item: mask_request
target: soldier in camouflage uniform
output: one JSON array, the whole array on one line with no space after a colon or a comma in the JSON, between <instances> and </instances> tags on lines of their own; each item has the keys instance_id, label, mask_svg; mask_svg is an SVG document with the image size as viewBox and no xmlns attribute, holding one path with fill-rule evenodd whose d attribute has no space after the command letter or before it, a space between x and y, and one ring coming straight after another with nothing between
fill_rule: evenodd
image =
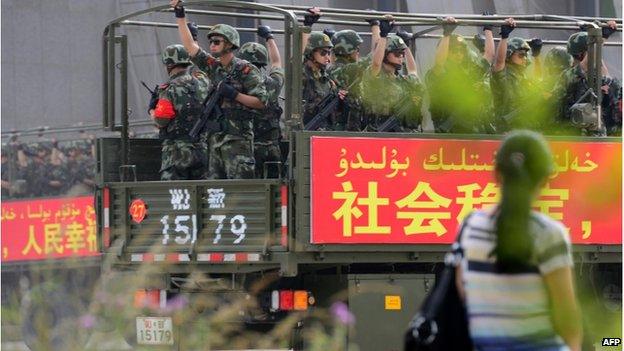
<instances>
[{"instance_id":1,"label":"soldier in camouflage uniform","mask_svg":"<svg viewBox=\"0 0 624 351\"><path fill-rule=\"evenodd\" d=\"M367 119L364 130L373 132L380 131L380 127L392 117L398 119L398 126L386 132L415 132L421 130L422 115L421 109L423 90L418 78L416 64L413 56L402 38L396 35L388 35L394 25L388 20L383 18L380 22L380 37L373 53L371 67L365 72L362 84L363 88L363 104L366 111ZM405 58L407 58L407 75L402 75L400 72Z\"/></svg>"},{"instance_id":2,"label":"soldier in camouflage uniform","mask_svg":"<svg viewBox=\"0 0 624 351\"><path fill-rule=\"evenodd\" d=\"M10 198L11 192L12 192L10 174L10 169L11 165L9 155L9 150L7 146L3 145L0 156L1 160L0 170L1 176L1 199L4 200Z\"/></svg>"},{"instance_id":3,"label":"soldier in camouflage uniform","mask_svg":"<svg viewBox=\"0 0 624 351\"><path fill-rule=\"evenodd\" d=\"M501 26L501 38L496 53L496 60L492 67L491 88L496 116L497 128L498 132L505 132L517 128L531 129L541 131L544 123L547 118L547 109L539 109L545 106L545 98L539 88L527 75L527 69L529 62L530 47L526 41L518 37L507 39L515 27L515 22L512 18L508 18L505 25Z\"/></svg>"},{"instance_id":4,"label":"soldier in camouflage uniform","mask_svg":"<svg viewBox=\"0 0 624 351\"><path fill-rule=\"evenodd\" d=\"M281 137L280 124L280 119L282 112L278 99L285 82L285 77L278 48L269 26L258 26L257 35L266 40L266 44L269 50L259 43L249 42L242 45L238 53L238 57L250 62L260 69L264 69L264 82L268 96L267 106L264 115L257 115L254 119L254 151L256 167L256 178L263 178L267 169L267 178L279 178L276 166L281 160L281 154L279 145ZM269 57L271 58L269 66Z\"/></svg>"},{"instance_id":5,"label":"soldier in camouflage uniform","mask_svg":"<svg viewBox=\"0 0 624 351\"><path fill-rule=\"evenodd\" d=\"M174 9L181 38L185 47L191 55L193 63L200 69L205 72L222 97L220 104L222 114L219 118L220 129L211 133L209 137L209 177L215 179L250 179L254 177L255 165L253 146L253 119L264 112L268 98L263 78L257 67L250 63L235 56L233 51L240 47L240 38L238 33L233 27L223 24L218 24L212 27L207 36L210 42L210 53L200 48L193 40L187 27L183 6L179 5L178 0L171 0L170 4Z\"/></svg>"},{"instance_id":6,"label":"soldier in camouflage uniform","mask_svg":"<svg viewBox=\"0 0 624 351\"><path fill-rule=\"evenodd\" d=\"M567 51L574 58L575 64L571 67L564 71L559 82L555 88L554 94L558 97L560 111L557 120L559 134L570 135L585 135L594 136L621 135L622 115L620 104L622 96L622 88L620 83L616 78L610 77L604 63L602 70L602 91L601 112L602 124L600 128L592 127L574 126L571 121L571 108L589 89L586 75L588 60L587 54L588 46L588 37L586 32L579 32L571 35L568 41ZM603 27L603 39L608 38L615 30L615 22L609 22L609 27Z\"/></svg>"},{"instance_id":7,"label":"soldier in camouflage uniform","mask_svg":"<svg viewBox=\"0 0 624 351\"><path fill-rule=\"evenodd\" d=\"M346 121L346 127L341 126L337 129L345 129L348 131L360 131L362 128L362 123L363 111L361 99L361 86L359 82L364 72L371 62L370 55L363 59L360 59L360 47L363 41L359 35L353 30L342 30L335 33L331 39L332 41L334 54L336 58L332 65L327 70L330 77L336 83L339 88L347 91L347 95L345 99L346 105L342 112L343 116L337 118L341 121Z\"/></svg>"},{"instance_id":8,"label":"soldier in camouflage uniform","mask_svg":"<svg viewBox=\"0 0 624 351\"><path fill-rule=\"evenodd\" d=\"M456 20L452 17L448 17L443 27L443 36L438 45L434 66L426 73L425 80L428 88L430 101L429 108L436 133L493 133L493 111L489 77L490 62L493 57L494 40L489 26L484 27L485 34L482 53L478 54L469 47L462 37L451 33L457 27Z\"/></svg>"},{"instance_id":9,"label":"soldier in camouflage uniform","mask_svg":"<svg viewBox=\"0 0 624 351\"><path fill-rule=\"evenodd\" d=\"M162 141L162 162L160 172L161 180L183 180L202 179L205 172L205 150L200 140L191 140L189 134L200 115L203 101L207 95L209 89L204 80L194 78L187 70L190 63L190 58L183 45L169 45L162 54L162 61L166 66L169 76L169 81L159 87L159 94L157 102L150 113L160 130L159 137Z\"/></svg>"}]
</instances>

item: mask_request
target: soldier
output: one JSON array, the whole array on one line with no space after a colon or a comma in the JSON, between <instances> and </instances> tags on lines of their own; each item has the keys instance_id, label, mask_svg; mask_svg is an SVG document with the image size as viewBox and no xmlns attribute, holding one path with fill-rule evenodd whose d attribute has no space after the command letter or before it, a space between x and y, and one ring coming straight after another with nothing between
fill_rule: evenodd
<instances>
[{"instance_id":1,"label":"soldier","mask_svg":"<svg viewBox=\"0 0 624 351\"><path fill-rule=\"evenodd\" d=\"M95 185L94 178L95 164L94 160L90 155L90 144L78 141L72 141L66 149L67 158L66 169L70 171L72 181L70 182L68 192L69 195L74 195L91 193L93 190Z\"/></svg>"},{"instance_id":2,"label":"soldier","mask_svg":"<svg viewBox=\"0 0 624 351\"><path fill-rule=\"evenodd\" d=\"M243 44L238 53L238 57L250 62L260 69L267 69L264 73L264 82L268 96L267 106L264 115L257 115L254 119L254 149L256 169L255 168L256 179L265 177L278 179L279 175L276 168L268 167L271 163L275 164L281 161L281 154L279 145L281 137L280 124L280 118L282 114L282 109L279 104L279 97L285 81L285 74L282 66L280 53L270 27L263 25L257 28L257 35L265 40L268 48L258 43L250 42ZM265 167L269 173L264 175Z\"/></svg>"},{"instance_id":3,"label":"soldier","mask_svg":"<svg viewBox=\"0 0 624 351\"><path fill-rule=\"evenodd\" d=\"M491 88L494 101L494 106L497 119L497 128L500 133L516 128L524 128L536 130L541 130L544 122L548 117L544 102L546 97L542 95L538 85L533 83L527 75L527 69L529 62L528 56L531 49L527 42L519 37L508 39L515 26L514 18L507 18L501 29L501 39L497 48L495 62L492 68Z\"/></svg>"},{"instance_id":4,"label":"soldier","mask_svg":"<svg viewBox=\"0 0 624 351\"><path fill-rule=\"evenodd\" d=\"M393 26L388 19L380 20L380 37L373 51L371 68L364 74L362 85L363 89L363 101L364 107L367 111L366 131L406 132L419 131L422 119L421 105L423 90L418 78L416 64L413 56L402 38L396 35L388 35ZM407 60L407 76L400 73L405 57ZM392 121L396 121L395 126L389 129L385 127Z\"/></svg>"},{"instance_id":5,"label":"soldier","mask_svg":"<svg viewBox=\"0 0 624 351\"><path fill-rule=\"evenodd\" d=\"M52 157L53 150L54 146L49 142L36 142L36 146L28 150L33 161L29 163L25 171L26 179L28 186L27 192L31 197L50 196L60 195L64 189L66 176L63 171L61 164L57 157Z\"/></svg>"},{"instance_id":6,"label":"soldier","mask_svg":"<svg viewBox=\"0 0 624 351\"><path fill-rule=\"evenodd\" d=\"M1 200L9 199L12 191L11 180L9 174L10 169L11 165L9 161L9 151L8 146L2 145L1 154L0 153L1 163L0 167L1 179Z\"/></svg>"},{"instance_id":7,"label":"soldier","mask_svg":"<svg viewBox=\"0 0 624 351\"><path fill-rule=\"evenodd\" d=\"M493 133L493 111L489 81L489 70L490 64L493 59L494 43L491 26L484 26L485 36L481 55L470 49L462 37L452 33L457 26L455 18L447 17L443 26L443 37L438 44L434 65L425 77L430 99L429 108L436 133Z\"/></svg>"},{"instance_id":8,"label":"soldier","mask_svg":"<svg viewBox=\"0 0 624 351\"><path fill-rule=\"evenodd\" d=\"M184 7L180 5L178 0L170 0L170 4L174 9L182 42L189 53L194 64L200 69L206 73L218 92L223 97L219 104L222 114L219 118L220 129L211 133L209 137L209 177L216 179L253 179L255 165L253 147L253 121L255 117L263 112L268 98L261 74L257 67L246 61L235 57L234 52L240 45L239 33L231 26L224 24L216 24L207 34L210 44L210 53L202 49L194 42L186 24Z\"/></svg>"},{"instance_id":9,"label":"soldier","mask_svg":"<svg viewBox=\"0 0 624 351\"><path fill-rule=\"evenodd\" d=\"M353 30L342 30L335 33L332 38L333 50L335 57L335 61L328 69L329 77L336 82L338 87L347 91L347 95L345 99L347 107L341 112L345 115L338 119L347 123L345 127L340 126L339 129L345 129L348 131L360 131L362 127L363 110L361 100L361 93L359 81L367 67L370 65L371 59L370 55L364 59L360 59L360 47L363 41L359 35Z\"/></svg>"},{"instance_id":10,"label":"soldier","mask_svg":"<svg viewBox=\"0 0 624 351\"><path fill-rule=\"evenodd\" d=\"M153 109L149 111L159 129L159 137L162 141L162 162L160 172L161 180L184 180L201 179L205 171L205 152L200 141L191 139L189 134L201 112L202 102L207 95L208 87L203 80L194 78L187 70L190 63L190 58L183 45L169 45L162 54L162 61L166 68L169 75L168 82L160 86L158 99Z\"/></svg>"},{"instance_id":11,"label":"soldier","mask_svg":"<svg viewBox=\"0 0 624 351\"><path fill-rule=\"evenodd\" d=\"M568 52L574 59L574 65L563 73L560 81L555 89L555 93L558 97L560 110L558 124L561 133L568 135L584 135L595 136L620 135L622 122L620 103L622 92L621 84L617 79L610 77L606 66L602 62L602 76L601 127L573 125L571 120L572 108L576 103L583 103L589 101L579 101L590 88L587 81L588 57L587 52L588 48L586 32L579 32L571 35L569 39L567 48ZM609 21L607 27L603 27L603 38L607 39L615 30L615 22Z\"/></svg>"},{"instance_id":12,"label":"soldier","mask_svg":"<svg viewBox=\"0 0 624 351\"><path fill-rule=\"evenodd\" d=\"M545 80L550 87L551 91L557 80L565 70L569 69L573 65L573 60L572 56L568 53L566 48L562 46L557 46L548 51L545 56L544 61L544 66Z\"/></svg>"}]
</instances>

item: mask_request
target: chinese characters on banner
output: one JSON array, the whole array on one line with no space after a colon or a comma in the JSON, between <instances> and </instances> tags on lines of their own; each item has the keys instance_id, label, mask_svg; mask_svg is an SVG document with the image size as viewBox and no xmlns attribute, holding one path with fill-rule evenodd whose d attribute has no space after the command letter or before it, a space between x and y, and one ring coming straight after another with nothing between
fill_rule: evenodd
<instances>
[{"instance_id":1,"label":"chinese characters on banner","mask_svg":"<svg viewBox=\"0 0 624 351\"><path fill-rule=\"evenodd\" d=\"M1 218L2 262L38 260L73 257L98 256L94 202L93 196L80 197L49 199L36 199L20 201L3 201L1 207Z\"/></svg>"},{"instance_id":2,"label":"chinese characters on banner","mask_svg":"<svg viewBox=\"0 0 624 351\"><path fill-rule=\"evenodd\" d=\"M473 210L493 206L498 200L501 191L494 177L494 157L500 141L482 140L315 137L311 141L311 244L433 244L450 243L454 240L457 228L462 219ZM586 142L550 141L555 159L555 171L534 204L534 208L562 222L569 230L573 243L582 244L621 244L622 220L622 174L621 142Z\"/></svg>"}]
</instances>

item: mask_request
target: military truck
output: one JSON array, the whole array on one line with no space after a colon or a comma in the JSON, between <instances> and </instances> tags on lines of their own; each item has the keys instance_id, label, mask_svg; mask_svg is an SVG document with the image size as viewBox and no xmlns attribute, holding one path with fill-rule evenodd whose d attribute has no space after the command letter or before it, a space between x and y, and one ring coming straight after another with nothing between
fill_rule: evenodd
<instances>
[{"instance_id":1,"label":"military truck","mask_svg":"<svg viewBox=\"0 0 624 351\"><path fill-rule=\"evenodd\" d=\"M228 347L221 329L209 334L206 318L225 305L235 306L235 318L242 331L231 342L251 331L268 331L281 322L294 320L286 336L272 348L304 349L308 342L302 336L319 312L339 301L347 305L357 323L349 326L343 344L358 344L360 350L400 350L403 331L434 283L459 222L470 210L494 203L498 192L492 174L492 160L500 136L380 133L314 132L301 130L301 40L303 7L231 1L187 1L187 13L282 22L282 28L278 30L286 72L284 115L288 156L284 163L285 175L278 179L177 181L159 181L160 143L156 139L129 138L128 68L129 26L175 28L176 24L141 20L142 15L172 11L165 5L129 14L109 22L103 35L104 129L121 133L119 137L97 139L97 230L104 263L104 291L126 286L125 297L132 301L128 308L101 302L111 318L122 318L117 326L130 344L169 349L200 348L190 340L205 332L201 348ZM567 224L574 243L574 256L582 272L600 272L600 277L591 277L599 295L621 291L621 140L613 138L552 138L558 171L535 206ZM325 9L321 23L367 26L364 20L372 15L364 10ZM528 28L577 29L578 19L527 17L517 24ZM398 25L439 26L436 16L394 12ZM460 26L501 25L502 17L458 16ZM179 318L172 305L182 299L191 306L193 318ZM618 314L622 304L618 298L608 298L613 313ZM242 32L255 32L255 28L237 28ZM591 63L592 70L599 67L599 60ZM247 301L250 305L236 305L237 300ZM200 31L209 28L198 21ZM244 347L261 347L252 342ZM591 46L599 54L600 45ZM203 299L216 299L212 304Z\"/></svg>"}]
</instances>

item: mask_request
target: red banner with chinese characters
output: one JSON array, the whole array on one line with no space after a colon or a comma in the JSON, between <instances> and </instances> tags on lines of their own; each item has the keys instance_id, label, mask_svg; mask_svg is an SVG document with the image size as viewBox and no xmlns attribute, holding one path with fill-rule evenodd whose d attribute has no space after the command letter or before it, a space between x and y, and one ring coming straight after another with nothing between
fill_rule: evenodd
<instances>
[{"instance_id":1,"label":"red banner with chinese characters","mask_svg":"<svg viewBox=\"0 0 624 351\"><path fill-rule=\"evenodd\" d=\"M326 137L311 137L311 244L433 244L450 243L454 240L458 224L471 210L495 205L499 197L499 187L494 178L494 156L500 141L486 140L368 138ZM549 143L555 156L556 170L534 204L535 209L563 222L569 231L574 244L622 244L622 163L621 142L585 142L553 141Z\"/></svg>"},{"instance_id":2,"label":"red banner with chinese characters","mask_svg":"<svg viewBox=\"0 0 624 351\"><path fill-rule=\"evenodd\" d=\"M1 205L1 218L2 262L21 261L27 261L75 257L98 256L94 202L93 196L47 199L33 199L18 201L3 201Z\"/></svg>"}]
</instances>

